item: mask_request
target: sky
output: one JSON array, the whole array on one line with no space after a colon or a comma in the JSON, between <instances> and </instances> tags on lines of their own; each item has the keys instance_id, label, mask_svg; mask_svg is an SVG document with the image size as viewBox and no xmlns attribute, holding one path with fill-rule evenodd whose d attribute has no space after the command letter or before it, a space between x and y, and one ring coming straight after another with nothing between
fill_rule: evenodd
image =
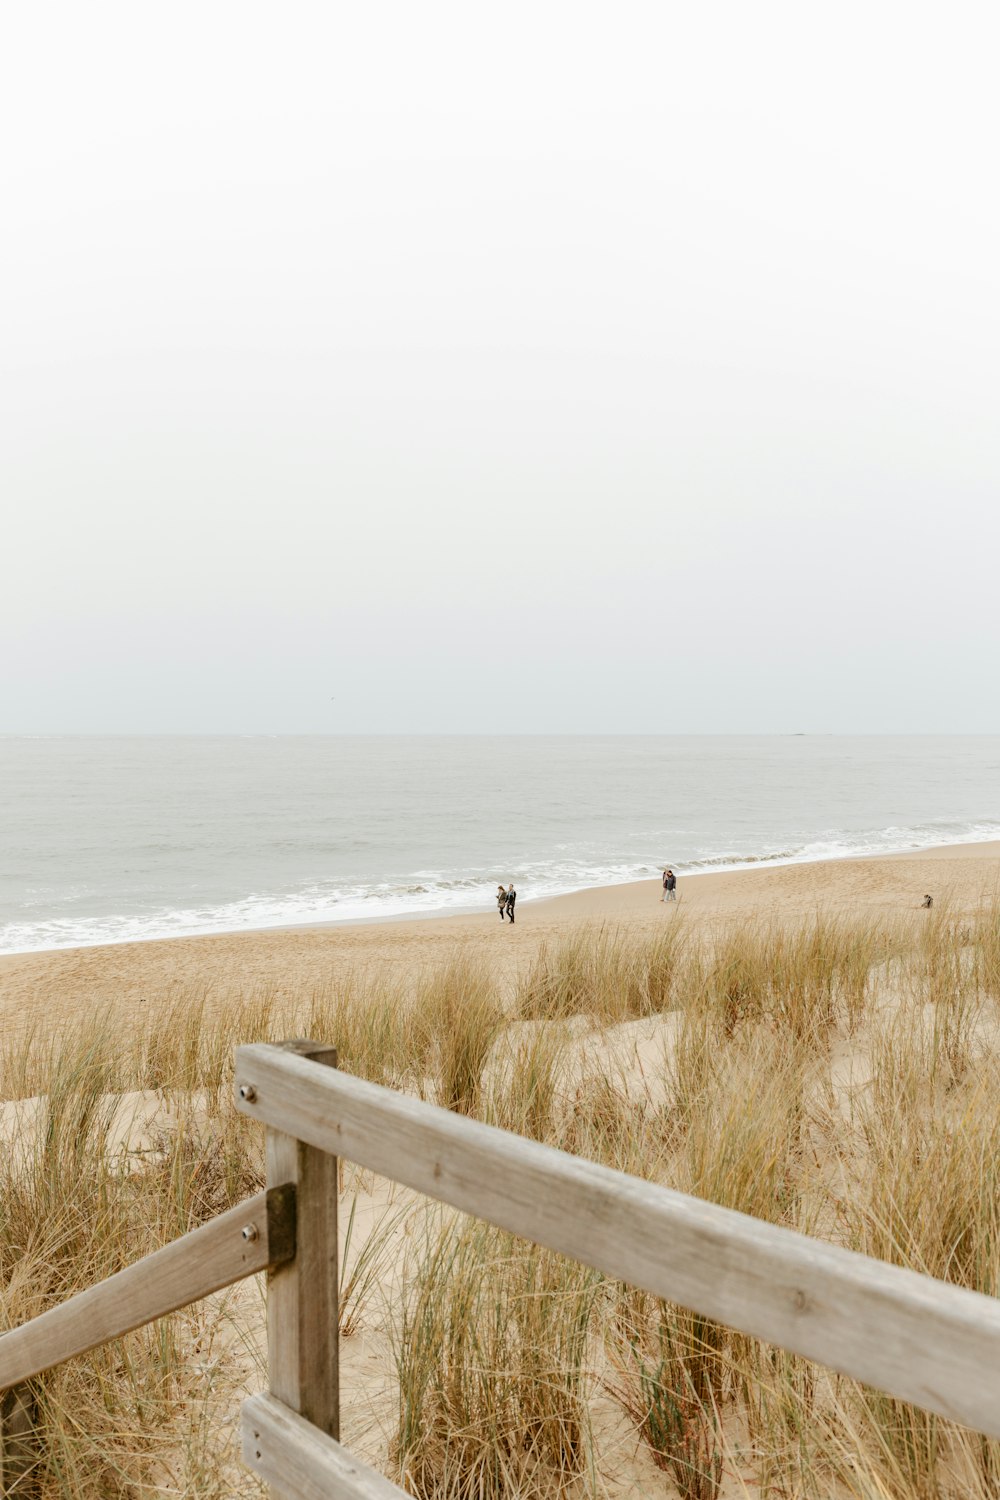
<instances>
[{"instance_id":1,"label":"sky","mask_svg":"<svg viewBox=\"0 0 1000 1500\"><path fill-rule=\"evenodd\" d=\"M745 732L997 732L1000 264L998 12L992 4L559 3L455 4L40 4L10 10L0 62L0 493L4 510L0 733Z\"/></svg>"}]
</instances>

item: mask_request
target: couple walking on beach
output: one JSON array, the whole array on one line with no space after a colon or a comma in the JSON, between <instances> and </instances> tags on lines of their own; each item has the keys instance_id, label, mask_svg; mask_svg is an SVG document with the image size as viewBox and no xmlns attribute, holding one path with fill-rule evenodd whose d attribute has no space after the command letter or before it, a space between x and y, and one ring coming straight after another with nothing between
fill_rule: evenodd
<instances>
[{"instance_id":1,"label":"couple walking on beach","mask_svg":"<svg viewBox=\"0 0 1000 1500\"><path fill-rule=\"evenodd\" d=\"M670 867L663 870L662 885L662 891L661 900L665 902L668 901L676 901L676 877Z\"/></svg>"},{"instance_id":2,"label":"couple walking on beach","mask_svg":"<svg viewBox=\"0 0 1000 1500\"><path fill-rule=\"evenodd\" d=\"M505 914L512 925L515 921L514 912L516 897L516 892L512 882L506 890L501 883L498 887L497 899L500 921L504 920Z\"/></svg>"}]
</instances>

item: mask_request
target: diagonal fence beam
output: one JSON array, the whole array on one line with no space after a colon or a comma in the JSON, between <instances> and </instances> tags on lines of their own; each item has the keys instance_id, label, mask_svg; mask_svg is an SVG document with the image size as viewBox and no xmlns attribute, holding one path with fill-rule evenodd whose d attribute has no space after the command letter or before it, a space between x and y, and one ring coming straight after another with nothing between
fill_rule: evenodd
<instances>
[{"instance_id":1,"label":"diagonal fence beam","mask_svg":"<svg viewBox=\"0 0 1000 1500\"><path fill-rule=\"evenodd\" d=\"M286 1185L255 1196L141 1260L0 1337L0 1391L19 1385L52 1367L260 1271L293 1259L295 1252L295 1186Z\"/></svg>"}]
</instances>

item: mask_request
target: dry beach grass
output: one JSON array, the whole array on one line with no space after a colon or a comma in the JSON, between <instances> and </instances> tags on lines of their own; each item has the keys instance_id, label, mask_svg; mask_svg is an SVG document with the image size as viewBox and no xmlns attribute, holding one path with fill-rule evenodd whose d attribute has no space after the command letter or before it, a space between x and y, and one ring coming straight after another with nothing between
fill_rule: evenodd
<instances>
[{"instance_id":1,"label":"dry beach grass","mask_svg":"<svg viewBox=\"0 0 1000 1500\"><path fill-rule=\"evenodd\" d=\"M617 920L581 905L488 937L509 942L495 963L475 923L413 924L421 961L360 962L373 933L310 983L271 981L257 969L191 975L128 1011L113 984L97 1003L23 1013L0 1042L0 1105L7 1148L0 1163L0 1319L10 1327L251 1193L262 1181L262 1140L230 1104L233 1048L246 1041L305 1033L335 1043L347 1070L691 1193L995 1295L1000 1281L1000 908L989 886L996 866L976 857L977 874L926 913L912 900L755 910L746 898ZM583 1496L856 1496L871 1500L986 1500L1000 1491L1000 1446L492 1229L424 1202L345 1164L342 1172L344 1439L420 1497ZM238 1468L235 1422L240 1396L263 1385L263 1292L253 1281L56 1370L39 1383L45 1443L42 1497L253 1495L256 1483ZM32 965L9 967L17 987Z\"/></svg>"}]
</instances>

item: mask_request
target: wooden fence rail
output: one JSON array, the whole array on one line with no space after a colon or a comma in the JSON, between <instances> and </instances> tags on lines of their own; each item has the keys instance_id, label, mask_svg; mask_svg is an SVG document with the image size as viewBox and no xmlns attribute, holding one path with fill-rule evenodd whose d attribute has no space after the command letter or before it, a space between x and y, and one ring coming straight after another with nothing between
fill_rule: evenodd
<instances>
[{"instance_id":1,"label":"wooden fence rail","mask_svg":"<svg viewBox=\"0 0 1000 1500\"><path fill-rule=\"evenodd\" d=\"M888 1394L1000 1438L1000 1301L772 1225L558 1151L265 1045L237 1049L236 1094L240 1110L322 1151L331 1152L628 1283L880 1388Z\"/></svg>"},{"instance_id":2,"label":"wooden fence rail","mask_svg":"<svg viewBox=\"0 0 1000 1500\"><path fill-rule=\"evenodd\" d=\"M238 1048L235 1083L237 1108L267 1126L268 1191L0 1338L0 1495L17 1495L33 1463L31 1379L49 1367L267 1267L269 1392L243 1403L242 1430L244 1459L280 1495L301 1499L386 1500L405 1493L340 1446L337 1332L337 1158L341 1157L663 1298L813 1360L990 1436L1000 1437L1000 1301L788 1231L502 1131L339 1072L334 1050L312 1041Z\"/></svg>"},{"instance_id":3,"label":"wooden fence rail","mask_svg":"<svg viewBox=\"0 0 1000 1500\"><path fill-rule=\"evenodd\" d=\"M253 1196L215 1219L0 1337L0 1391L24 1383L48 1369L260 1271L292 1259L295 1253L295 1218L294 1189L286 1186Z\"/></svg>"},{"instance_id":4,"label":"wooden fence rail","mask_svg":"<svg viewBox=\"0 0 1000 1500\"><path fill-rule=\"evenodd\" d=\"M245 1463L279 1491L300 1500L329 1500L333 1497L358 1500L388 1500L405 1496L406 1492L355 1457L337 1441L268 1393L244 1401L241 1414L242 1449Z\"/></svg>"},{"instance_id":5,"label":"wooden fence rail","mask_svg":"<svg viewBox=\"0 0 1000 1500\"><path fill-rule=\"evenodd\" d=\"M294 1184L284 1184L253 1196L215 1219L0 1337L0 1496L30 1495L39 1458L34 1389L28 1382L52 1367L252 1275L295 1259L296 1208Z\"/></svg>"}]
</instances>

